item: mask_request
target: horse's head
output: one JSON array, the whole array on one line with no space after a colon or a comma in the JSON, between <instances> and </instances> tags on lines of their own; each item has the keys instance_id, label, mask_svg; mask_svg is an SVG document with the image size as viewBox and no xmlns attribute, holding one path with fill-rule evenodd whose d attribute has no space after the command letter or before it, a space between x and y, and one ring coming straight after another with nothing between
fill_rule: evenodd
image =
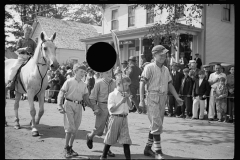
<instances>
[{"instance_id":1,"label":"horse's head","mask_svg":"<svg viewBox=\"0 0 240 160\"><path fill-rule=\"evenodd\" d=\"M52 38L46 38L45 34L44 33L43 31L40 36L41 40L42 40L41 45L41 49L44 56L47 60L50 65L51 69L55 70L59 67L59 63L57 62L56 55L56 49L57 49L54 43L53 42L56 37L56 32L50 37Z\"/></svg>"}]
</instances>

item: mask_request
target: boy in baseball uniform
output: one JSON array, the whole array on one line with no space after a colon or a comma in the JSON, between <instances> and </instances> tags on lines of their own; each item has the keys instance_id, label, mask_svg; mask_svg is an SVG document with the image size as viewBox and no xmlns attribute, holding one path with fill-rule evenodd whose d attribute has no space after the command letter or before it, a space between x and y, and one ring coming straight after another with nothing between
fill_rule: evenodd
<instances>
[{"instance_id":1,"label":"boy in baseball uniform","mask_svg":"<svg viewBox=\"0 0 240 160\"><path fill-rule=\"evenodd\" d=\"M63 85L58 95L58 109L60 113L64 114L64 127L66 135L65 138L66 141L64 151L65 149L65 158L69 158L73 156L78 156L78 152L77 154L72 148L74 140L81 122L82 116L82 104L80 103L83 99L91 108L91 104L88 98L88 92L87 85L81 80L82 78L86 73L86 68L84 65L76 64L73 67L74 77L67 79ZM64 104L63 106L63 100L64 96L66 98Z\"/></svg>"},{"instance_id":2,"label":"boy in baseball uniform","mask_svg":"<svg viewBox=\"0 0 240 160\"><path fill-rule=\"evenodd\" d=\"M140 108L145 108L147 104L147 111L150 122L150 130L147 143L144 151L144 155L151 156L155 156L156 159L162 159L163 155L161 145L161 138L160 136L163 131L163 122L165 110L165 105L166 103L168 90L170 91L180 105L182 105L183 101L178 95L175 89L172 84L172 79L170 75L169 71L167 67L163 65L166 58L166 54L168 51L163 45L158 45L152 48L152 53L155 61L145 66L141 76L140 87L140 105L139 103ZM146 101L147 103L145 106L144 95L145 85L146 87ZM154 145L155 153L151 150L152 145Z\"/></svg>"},{"instance_id":3,"label":"boy in baseball uniform","mask_svg":"<svg viewBox=\"0 0 240 160\"><path fill-rule=\"evenodd\" d=\"M100 136L102 136L105 128L107 125L107 121L109 116L108 107L107 109L108 101L108 96L116 87L115 80L112 79L112 68L111 70L101 73L101 75L102 79L101 79L96 83L95 83L94 87L91 92L91 94L89 97L90 101L93 106L93 111L96 116L95 127L89 135L88 133L86 137L87 139L87 145L89 149L92 149L93 145L93 139L95 135ZM108 156L114 157L115 155L109 149Z\"/></svg>"},{"instance_id":4,"label":"boy in baseball uniform","mask_svg":"<svg viewBox=\"0 0 240 160\"><path fill-rule=\"evenodd\" d=\"M129 112L129 109L132 109L133 107L130 101L129 96L130 96L129 89L129 85L131 84L131 80L128 76L124 75L122 77L122 75L116 77L116 83L117 87L115 88L113 92L110 93L108 99L108 109L110 114L108 128L104 141L105 147L104 145L103 153L100 159L102 159L107 158L107 154L109 150L111 145L113 145L118 142L123 145L124 151L124 152L126 159L131 159L130 148L130 144L132 144L129 133L127 116Z\"/></svg>"}]
</instances>

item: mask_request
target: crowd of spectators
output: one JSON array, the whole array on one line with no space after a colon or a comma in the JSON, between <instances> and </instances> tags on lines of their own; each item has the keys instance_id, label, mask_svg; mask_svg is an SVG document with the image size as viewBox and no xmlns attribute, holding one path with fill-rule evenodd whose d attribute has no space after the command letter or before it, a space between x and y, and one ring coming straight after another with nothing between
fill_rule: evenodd
<instances>
[{"instance_id":1,"label":"crowd of spectators","mask_svg":"<svg viewBox=\"0 0 240 160\"><path fill-rule=\"evenodd\" d=\"M179 62L176 61L174 54L168 53L166 60L164 64L169 70L172 77L173 86L174 86L177 92L184 101L183 106L178 106L177 102L170 92L168 94L168 100L166 105L167 110L165 113L167 116L172 117L203 120L206 119L210 121L229 122L234 124L234 65L230 66L229 72L226 72L223 67L219 64L214 65L213 70L214 71L210 71L210 65L203 65L198 53L196 54L196 58L188 61L184 56L184 52L180 54ZM133 82L134 80L133 75L137 74L141 76L136 68L137 64L133 69L132 65L134 60L132 56L128 60L123 62L121 69L118 68L115 70L115 74L122 73L128 75ZM132 104L134 105L134 109L129 112L134 112L138 111L138 103L135 102L136 100ZM144 68L147 64L155 62L153 60L150 62L145 62L140 68L142 72ZM136 91L134 91L133 96L136 95Z\"/></svg>"},{"instance_id":2,"label":"crowd of spectators","mask_svg":"<svg viewBox=\"0 0 240 160\"><path fill-rule=\"evenodd\" d=\"M174 86L176 90L184 101L183 105L179 106L170 92L168 93L167 110L166 115L170 117L196 119L214 121L215 120L227 122L234 122L234 66L231 66L228 74L224 74L224 68L219 64L215 65L212 72L209 65L202 65L201 59L199 58L197 53L195 59L188 62L183 53L180 54L179 62L176 61L174 54L169 53L164 64L169 70L172 77L173 86ZM129 60L122 63L121 68L117 68L114 73L113 77L120 73L128 75L134 83L130 87L131 92L133 95L131 100L134 107L135 108L129 112L134 112L138 111L139 97L139 79L144 68L147 64L155 62L154 61L146 62L140 67L136 64L136 59L130 56ZM47 74L49 85L45 93L45 98L48 102L57 103L57 95L64 82L69 78L73 77L73 73L71 65L61 65L56 71L48 70ZM101 78L100 73L93 71L88 65L86 61L82 63L88 68L85 76L82 80L86 83L90 94L96 82ZM14 97L13 91L10 91L10 98Z\"/></svg>"}]
</instances>

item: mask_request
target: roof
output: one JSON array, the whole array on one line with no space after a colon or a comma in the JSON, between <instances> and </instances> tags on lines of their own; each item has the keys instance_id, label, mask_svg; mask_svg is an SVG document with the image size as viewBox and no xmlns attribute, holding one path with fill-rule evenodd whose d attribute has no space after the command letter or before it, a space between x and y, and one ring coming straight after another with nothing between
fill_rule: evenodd
<instances>
[{"instance_id":1,"label":"roof","mask_svg":"<svg viewBox=\"0 0 240 160\"><path fill-rule=\"evenodd\" d=\"M123 36L128 35L141 33L142 35L142 33L146 34L150 31L148 30L154 25L150 25L150 26L138 28L124 30L122 31L114 31L114 33L118 36ZM107 38L111 38L112 36L112 34L110 33L106 34L105 34L98 36L86 38L81 38L82 43L83 42L86 42L97 39ZM180 27L185 30L191 31L195 31L199 32L203 30L201 28L197 28L195 27L189 28L189 26L188 25L180 24L179 25Z\"/></svg>"},{"instance_id":2,"label":"roof","mask_svg":"<svg viewBox=\"0 0 240 160\"><path fill-rule=\"evenodd\" d=\"M97 31L99 34L102 34L102 26L98 26L92 25Z\"/></svg>"},{"instance_id":3,"label":"roof","mask_svg":"<svg viewBox=\"0 0 240 160\"><path fill-rule=\"evenodd\" d=\"M85 46L83 42L80 41L80 39L83 39L98 36L99 34L98 32L99 28L100 27L87 24L86 24L73 21L67 21L59 19L42 17L41 16L37 16L36 18L38 23L35 22L33 26L34 31L38 24L40 24L42 30L49 36L53 35L55 31L57 34L55 41L54 39L55 45L59 48L70 49L85 50Z\"/></svg>"}]
</instances>

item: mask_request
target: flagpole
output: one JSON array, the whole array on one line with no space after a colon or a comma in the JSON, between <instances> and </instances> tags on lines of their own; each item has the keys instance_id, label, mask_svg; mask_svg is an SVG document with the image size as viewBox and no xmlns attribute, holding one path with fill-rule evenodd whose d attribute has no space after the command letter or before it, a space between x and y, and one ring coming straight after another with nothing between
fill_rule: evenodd
<instances>
[{"instance_id":1,"label":"flagpole","mask_svg":"<svg viewBox=\"0 0 240 160\"><path fill-rule=\"evenodd\" d=\"M116 33L115 35L114 31L110 30L111 31L114 44L117 56L117 61L116 62L118 67L120 68L120 53L119 42L119 38L118 40ZM123 83L122 81L123 91L123 97L125 97L125 92L123 84ZM122 80L122 72L120 76L121 76L121 82Z\"/></svg>"}]
</instances>

